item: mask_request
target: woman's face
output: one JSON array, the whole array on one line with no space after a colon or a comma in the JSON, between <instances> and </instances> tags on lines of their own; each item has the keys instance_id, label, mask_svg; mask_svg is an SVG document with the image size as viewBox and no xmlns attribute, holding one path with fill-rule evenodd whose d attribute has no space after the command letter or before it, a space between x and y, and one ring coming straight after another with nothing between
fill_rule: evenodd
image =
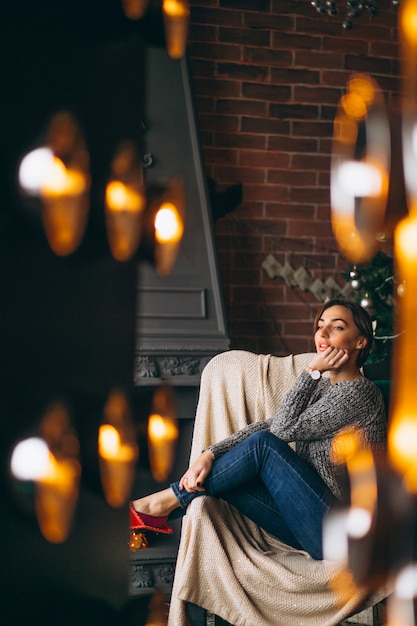
<instances>
[{"instance_id":1,"label":"woman's face","mask_svg":"<svg viewBox=\"0 0 417 626\"><path fill-rule=\"evenodd\" d=\"M356 354L356 351L362 349L366 344L366 338L360 335L358 329L355 325L351 311L343 306L336 305L330 307L324 311L318 323L317 330L314 337L316 349L318 353L324 352L328 347L335 347L341 349L346 350L349 355Z\"/></svg>"}]
</instances>

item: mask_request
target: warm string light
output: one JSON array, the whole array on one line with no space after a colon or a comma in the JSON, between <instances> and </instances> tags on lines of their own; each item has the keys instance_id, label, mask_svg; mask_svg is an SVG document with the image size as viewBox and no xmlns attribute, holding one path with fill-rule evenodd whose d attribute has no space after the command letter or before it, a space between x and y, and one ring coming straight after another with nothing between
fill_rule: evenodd
<instances>
[{"instance_id":1,"label":"warm string light","mask_svg":"<svg viewBox=\"0 0 417 626\"><path fill-rule=\"evenodd\" d=\"M184 231L185 195L184 184L182 178L178 177L172 179L156 211L154 220L155 236L155 262L158 273L163 276L168 275L171 271L177 258Z\"/></svg>"},{"instance_id":2,"label":"warm string light","mask_svg":"<svg viewBox=\"0 0 417 626\"><path fill-rule=\"evenodd\" d=\"M146 11L149 1L150 0L122 0L122 3L125 14L129 19L135 20L139 19L143 16Z\"/></svg>"},{"instance_id":3,"label":"warm string light","mask_svg":"<svg viewBox=\"0 0 417 626\"><path fill-rule=\"evenodd\" d=\"M377 236L383 230L384 218L389 186L390 154L390 136L388 119L382 95L375 81L365 74L357 74L352 76L348 82L346 94L341 98L334 121L331 172L331 222L334 236L343 255L350 261L363 264L371 260L376 253L378 246Z\"/></svg>"},{"instance_id":4,"label":"warm string light","mask_svg":"<svg viewBox=\"0 0 417 626\"><path fill-rule=\"evenodd\" d=\"M143 228L143 216L146 204L146 200L144 190L142 164L138 150L133 142L127 142L121 145L111 165L111 178L106 187L105 198L105 204L106 224L109 244L113 257L118 261L127 261L135 255L141 240Z\"/></svg>"},{"instance_id":5,"label":"warm string light","mask_svg":"<svg viewBox=\"0 0 417 626\"><path fill-rule=\"evenodd\" d=\"M19 170L19 178L21 189L28 195L40 198L42 220L48 243L56 255L65 256L71 253L79 246L85 231L89 209L89 199L88 195L90 186L89 155L77 121L69 112L61 112L52 117L48 127L44 146L32 151L23 158Z\"/></svg>"},{"instance_id":6,"label":"warm string light","mask_svg":"<svg viewBox=\"0 0 417 626\"><path fill-rule=\"evenodd\" d=\"M124 141L118 148L110 165L110 174L104 194L106 230L110 251L115 261L124 262L130 260L137 254L144 238L144 247L148 248L152 239L155 264L158 272L165 276L171 272L175 263L184 231L185 197L183 182L180 177L174 177L162 194L156 211L148 206L145 190L143 168L150 164L143 163L138 145L133 141ZM48 242L53 252L60 256L66 256L74 252L81 243L86 227L89 208L90 177L89 172L89 157L77 123L70 113L64 112L54 116L49 125L45 145L30 152L22 158L19 169L19 182L21 190L27 195L39 198L43 225ZM145 215L154 215L154 223L147 229L153 232L145 232Z\"/></svg>"},{"instance_id":7,"label":"warm string light","mask_svg":"<svg viewBox=\"0 0 417 626\"><path fill-rule=\"evenodd\" d=\"M404 285L398 313L397 326L400 333L395 346L395 367L397 382L392 405L388 437L389 457L393 467L403 475L406 486L413 493L417 494L417 398L415 382L413 374L415 358L417 347L417 335L414 329L417 316L417 302L415 297L417 270L417 215L410 215L397 226L394 239L397 278Z\"/></svg>"},{"instance_id":8,"label":"warm string light","mask_svg":"<svg viewBox=\"0 0 417 626\"><path fill-rule=\"evenodd\" d=\"M135 469L139 455L139 450L136 440L136 435L128 401L123 391L115 390L110 393L104 409L104 418L98 434L98 448L100 472L103 490L107 503L114 508L118 508L124 505L129 499L133 483Z\"/></svg>"},{"instance_id":9,"label":"warm string light","mask_svg":"<svg viewBox=\"0 0 417 626\"><path fill-rule=\"evenodd\" d=\"M50 406L45 412L41 420L39 437L32 437L18 443L12 453L10 465L12 474L17 480L33 481L35 497L35 510L40 530L45 539L52 543L61 543L66 540L70 532L78 498L81 469L79 458L79 443L71 424L70 415L64 405L58 403Z\"/></svg>"},{"instance_id":10,"label":"warm string light","mask_svg":"<svg viewBox=\"0 0 417 626\"><path fill-rule=\"evenodd\" d=\"M402 117L403 135L402 159L404 167L404 179L409 215L396 224L394 234L394 263L398 300L396 323L397 334L394 346L393 372L395 372L395 382L391 395L388 429L388 455L382 476L385 480L381 491L391 511L391 519L381 514L376 521L373 542L371 535L367 553L360 552L358 569L364 571L367 584L372 584L372 580L390 580L395 590L389 597L387 626L415 626L415 604L417 596L417 567L415 562L414 543L417 485L417 391L414 374L417 339L415 324L417 317L417 300L415 296L417 284L417 185L415 176L417 161L417 58L417 0L405 0L399 18L399 27L402 49L404 84ZM396 533L406 532L403 539L405 545L400 548L397 540L390 546ZM363 483L358 493L353 479L352 494L352 503L362 491L366 494ZM364 481L372 486L371 471L364 471L369 478ZM371 503L376 500L372 487L368 496ZM349 558L355 557L354 546L349 545Z\"/></svg>"},{"instance_id":11,"label":"warm string light","mask_svg":"<svg viewBox=\"0 0 417 626\"><path fill-rule=\"evenodd\" d=\"M155 392L152 407L152 411L148 420L148 439L150 462L152 475L155 481L160 482L164 482L168 477L174 465L176 445L179 435L179 431L174 394L172 389L169 385L164 384Z\"/></svg>"},{"instance_id":12,"label":"warm string light","mask_svg":"<svg viewBox=\"0 0 417 626\"><path fill-rule=\"evenodd\" d=\"M184 56L186 49L190 16L190 9L188 0L162 0L162 10L167 52L170 58L174 60L179 60ZM126 17L133 20L138 20L145 16L149 2L147 0L121 0Z\"/></svg>"},{"instance_id":13,"label":"warm string light","mask_svg":"<svg viewBox=\"0 0 417 626\"><path fill-rule=\"evenodd\" d=\"M417 35L417 0L406 0L402 6L399 18L399 29L404 61L403 129L404 149L403 157L404 163L406 192L410 214L397 225L394 235L394 253L397 283L402 286L397 318L397 329L400 334L395 345L395 367L397 379L391 412L388 439L388 451L391 464L403 477L407 489L413 494L417 494L417 395L413 374L415 354L417 347L417 334L415 330L415 322L417 314L417 302L415 296L417 285L417 188L415 180L415 166L417 162L417 153L405 134L417 125L417 83L413 73L416 69Z\"/></svg>"},{"instance_id":14,"label":"warm string light","mask_svg":"<svg viewBox=\"0 0 417 626\"><path fill-rule=\"evenodd\" d=\"M169 56L173 59L179 59L184 56L186 47L188 33L190 12L189 5L187 0L163 0L162 5L167 51Z\"/></svg>"}]
</instances>

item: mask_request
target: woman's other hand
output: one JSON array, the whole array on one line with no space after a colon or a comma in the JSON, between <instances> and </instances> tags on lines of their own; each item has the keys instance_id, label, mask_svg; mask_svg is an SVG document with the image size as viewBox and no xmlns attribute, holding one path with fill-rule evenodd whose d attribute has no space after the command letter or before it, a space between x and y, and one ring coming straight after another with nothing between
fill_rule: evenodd
<instances>
[{"instance_id":1,"label":"woman's other hand","mask_svg":"<svg viewBox=\"0 0 417 626\"><path fill-rule=\"evenodd\" d=\"M212 469L214 458L213 454L210 450L206 450L193 462L180 480L180 489L186 489L186 491L192 493L205 491L203 484Z\"/></svg>"}]
</instances>

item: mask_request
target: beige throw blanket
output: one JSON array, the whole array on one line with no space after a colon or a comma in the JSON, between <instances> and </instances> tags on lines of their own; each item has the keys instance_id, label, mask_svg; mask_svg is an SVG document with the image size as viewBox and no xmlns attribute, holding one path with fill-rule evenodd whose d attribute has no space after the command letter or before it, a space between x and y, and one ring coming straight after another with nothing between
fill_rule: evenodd
<instances>
[{"instance_id":1,"label":"beige throw blanket","mask_svg":"<svg viewBox=\"0 0 417 626\"><path fill-rule=\"evenodd\" d=\"M263 531L225 502L208 497L201 497L192 502L184 517L169 616L168 626L184 626L188 624L185 602L189 601L205 608L236 626L328 626L336 624L349 614L353 613L365 597L365 589L348 596L339 604L328 583L343 568L340 563L314 560L306 553L287 546ZM301 371L312 358L312 354L281 357L258 355L244 351L230 351L216 356L209 362L203 373L195 424L191 457L195 458L204 448L255 421L269 418L274 414L285 394Z\"/></svg>"}]
</instances>

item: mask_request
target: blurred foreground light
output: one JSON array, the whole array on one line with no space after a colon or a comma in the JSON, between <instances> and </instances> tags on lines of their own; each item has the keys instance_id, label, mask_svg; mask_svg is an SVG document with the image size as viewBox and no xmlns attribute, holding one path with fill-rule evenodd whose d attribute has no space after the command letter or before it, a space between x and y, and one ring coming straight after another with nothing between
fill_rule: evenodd
<instances>
[{"instance_id":1,"label":"blurred foreground light","mask_svg":"<svg viewBox=\"0 0 417 626\"><path fill-rule=\"evenodd\" d=\"M119 147L111 165L111 177L106 186L105 197L106 228L109 244L112 255L117 261L126 261L132 258L138 249L141 240L143 229L143 214L146 203L144 188L142 166L139 151L133 142L124 142Z\"/></svg>"},{"instance_id":2,"label":"blurred foreground light","mask_svg":"<svg viewBox=\"0 0 417 626\"><path fill-rule=\"evenodd\" d=\"M155 214L154 223L155 251L155 262L157 271L160 275L165 276L169 274L172 270L176 261L179 251L184 232L185 206L185 196L183 180L178 177L172 179L163 197Z\"/></svg>"},{"instance_id":3,"label":"blurred foreground light","mask_svg":"<svg viewBox=\"0 0 417 626\"><path fill-rule=\"evenodd\" d=\"M79 494L79 484L81 473L81 465L79 459L79 442L71 423L71 417L65 405L59 402L54 402L49 405L42 416L40 427L40 433L48 448L48 462L47 471L35 481L35 508L39 527L45 539L52 543L61 543L66 540L70 532Z\"/></svg>"},{"instance_id":4,"label":"blurred foreground light","mask_svg":"<svg viewBox=\"0 0 417 626\"><path fill-rule=\"evenodd\" d=\"M388 597L387 610L387 617L386 626L415 626L415 606L417 595L417 563L409 563L398 572L394 581L394 589L392 594Z\"/></svg>"},{"instance_id":5,"label":"blurred foreground light","mask_svg":"<svg viewBox=\"0 0 417 626\"><path fill-rule=\"evenodd\" d=\"M372 516L368 510L362 508L356 507L352 507L349 511L347 516L346 523L346 527L348 535L354 539L358 539L363 537L367 535L371 528L372 524Z\"/></svg>"},{"instance_id":6,"label":"blurred foreground light","mask_svg":"<svg viewBox=\"0 0 417 626\"><path fill-rule=\"evenodd\" d=\"M397 576L395 583L395 591L396 595L400 598L407 599L412 599L417 597L417 563L411 563L402 569Z\"/></svg>"},{"instance_id":7,"label":"blurred foreground light","mask_svg":"<svg viewBox=\"0 0 417 626\"><path fill-rule=\"evenodd\" d=\"M19 167L19 184L24 193L38 197L40 201L42 222L49 245L56 255L65 256L73 252L79 245L83 237L88 217L90 177L89 170L89 155L78 123L69 112L63 111L53 116L48 125L43 145L24 156Z\"/></svg>"},{"instance_id":8,"label":"blurred foreground light","mask_svg":"<svg viewBox=\"0 0 417 626\"><path fill-rule=\"evenodd\" d=\"M179 436L179 430L174 395L172 388L168 385L164 384L156 391L154 395L151 414L148 420L148 441L150 461L152 475L155 481L160 482L164 482L168 477L173 467L175 459L176 444Z\"/></svg>"},{"instance_id":9,"label":"blurred foreground light","mask_svg":"<svg viewBox=\"0 0 417 626\"><path fill-rule=\"evenodd\" d=\"M348 552L347 527L347 515L348 513L346 509L337 510L335 509L326 516L323 526L323 557L325 560L334 561L347 562Z\"/></svg>"},{"instance_id":10,"label":"blurred foreground light","mask_svg":"<svg viewBox=\"0 0 417 626\"><path fill-rule=\"evenodd\" d=\"M124 505L129 499L133 483L136 464L139 456L139 448L135 440L135 431L131 416L129 404L124 393L118 390L114 390L110 393L104 409L104 418L98 433L98 448L100 473L103 490L107 503L114 508L118 508Z\"/></svg>"},{"instance_id":11,"label":"blurred foreground light","mask_svg":"<svg viewBox=\"0 0 417 626\"><path fill-rule=\"evenodd\" d=\"M68 458L58 459L50 452L47 473L36 482L35 505L39 526L44 537L51 543L61 543L65 541L69 534L78 497L78 487L81 470L80 464L74 459Z\"/></svg>"},{"instance_id":12,"label":"blurred foreground light","mask_svg":"<svg viewBox=\"0 0 417 626\"><path fill-rule=\"evenodd\" d=\"M49 464L49 450L47 444L43 439L37 437L33 437L24 440L16 444L11 456L10 467L13 476L19 480L29 480L34 481L42 477L47 475Z\"/></svg>"},{"instance_id":13,"label":"blurred foreground light","mask_svg":"<svg viewBox=\"0 0 417 626\"><path fill-rule=\"evenodd\" d=\"M402 2L400 14L399 24L404 42L411 47L417 46L417 0L407 0Z\"/></svg>"},{"instance_id":14,"label":"blurred foreground light","mask_svg":"<svg viewBox=\"0 0 417 626\"><path fill-rule=\"evenodd\" d=\"M183 232L183 226L177 208L171 203L167 202L167 203L162 204L157 213L155 219L155 237L158 243L162 244L171 242L176 243L181 239Z\"/></svg>"},{"instance_id":15,"label":"blurred foreground light","mask_svg":"<svg viewBox=\"0 0 417 626\"><path fill-rule=\"evenodd\" d=\"M35 196L39 196L46 174L53 166L53 153L49 148L43 147L34 150L28 153L22 160L19 167L18 176L20 187L27 193Z\"/></svg>"},{"instance_id":16,"label":"blurred foreground light","mask_svg":"<svg viewBox=\"0 0 417 626\"><path fill-rule=\"evenodd\" d=\"M125 14L129 19L136 20L141 18L144 14L147 8L148 0L122 0L122 3Z\"/></svg>"},{"instance_id":17,"label":"blurred foreground light","mask_svg":"<svg viewBox=\"0 0 417 626\"><path fill-rule=\"evenodd\" d=\"M413 213L397 225L394 235L394 252L397 283L407 285L402 294L396 322L398 335L394 347L394 361L396 365L396 383L391 404L390 420L388 432L388 453L390 462L393 467L402 477L407 490L415 494L417 489L417 389L413 372L417 347L416 321L417 317L417 300L416 296L417 284L417 214Z\"/></svg>"},{"instance_id":18,"label":"blurred foreground light","mask_svg":"<svg viewBox=\"0 0 417 626\"><path fill-rule=\"evenodd\" d=\"M160 482L164 482L167 478L173 466L175 458L175 446L179 433L178 426L175 420L154 413L149 416L148 431L148 437L150 450L151 466L152 475L155 481Z\"/></svg>"},{"instance_id":19,"label":"blurred foreground light","mask_svg":"<svg viewBox=\"0 0 417 626\"><path fill-rule=\"evenodd\" d=\"M339 183L342 190L354 197L360 197L364 196L375 197L381 195L383 183L380 172L377 167L370 163L354 161L347 161L340 166L338 171Z\"/></svg>"},{"instance_id":20,"label":"blurred foreground light","mask_svg":"<svg viewBox=\"0 0 417 626\"><path fill-rule=\"evenodd\" d=\"M187 41L190 13L189 5L187 0L163 0L162 7L165 31L166 44L168 55L173 59L179 59L184 57Z\"/></svg>"},{"instance_id":21,"label":"blurred foreground light","mask_svg":"<svg viewBox=\"0 0 417 626\"><path fill-rule=\"evenodd\" d=\"M375 81L365 74L356 74L347 82L347 92L340 100L334 123L331 168L331 221L333 233L342 254L351 262L364 264L372 259L377 250L378 245L377 238L383 230L389 186L389 178L391 159L390 127L382 94Z\"/></svg>"}]
</instances>

